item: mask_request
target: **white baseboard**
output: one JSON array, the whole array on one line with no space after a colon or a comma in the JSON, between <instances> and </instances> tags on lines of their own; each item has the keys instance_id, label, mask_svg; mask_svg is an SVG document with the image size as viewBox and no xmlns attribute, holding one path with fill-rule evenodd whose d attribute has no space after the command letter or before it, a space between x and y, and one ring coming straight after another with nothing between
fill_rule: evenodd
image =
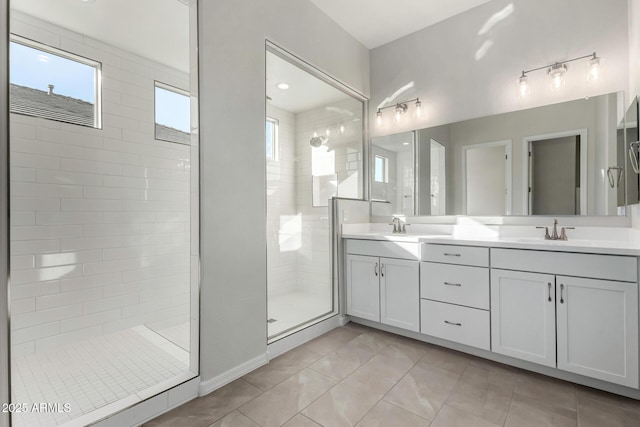
<instances>
[{"instance_id":1,"label":"white baseboard","mask_svg":"<svg viewBox=\"0 0 640 427\"><path fill-rule=\"evenodd\" d=\"M199 396L204 396L235 380L256 369L268 363L268 355L266 353L241 364L209 380L201 381L198 392Z\"/></svg>"}]
</instances>

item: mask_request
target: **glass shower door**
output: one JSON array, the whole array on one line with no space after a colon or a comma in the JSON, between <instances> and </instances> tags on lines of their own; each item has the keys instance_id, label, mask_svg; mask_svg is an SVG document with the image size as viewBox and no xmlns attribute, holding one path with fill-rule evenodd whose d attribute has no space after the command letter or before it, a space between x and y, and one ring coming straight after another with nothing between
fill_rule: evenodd
<instances>
[{"instance_id":1,"label":"glass shower door","mask_svg":"<svg viewBox=\"0 0 640 427\"><path fill-rule=\"evenodd\" d=\"M337 308L335 288L332 277L331 225L330 199L334 196L362 198L362 132L363 102L327 82L317 71L312 73L281 50L268 48L266 55L267 69L266 140L267 261L268 295L268 336L270 340L281 338L301 328L335 314Z\"/></svg>"}]
</instances>

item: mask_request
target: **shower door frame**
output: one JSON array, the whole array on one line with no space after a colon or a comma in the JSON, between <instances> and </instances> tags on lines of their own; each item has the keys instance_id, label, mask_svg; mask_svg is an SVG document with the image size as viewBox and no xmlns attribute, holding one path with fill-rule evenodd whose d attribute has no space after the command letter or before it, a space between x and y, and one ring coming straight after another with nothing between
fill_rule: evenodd
<instances>
[{"instance_id":1,"label":"shower door frame","mask_svg":"<svg viewBox=\"0 0 640 427\"><path fill-rule=\"evenodd\" d=\"M2 291L0 291L0 378L8 379L0 383L0 404L9 403L11 378L10 377L9 352L10 341L9 324L9 238L8 234L9 214L8 184L9 180L8 156L9 148L9 78L8 74L9 28L9 0L0 0L0 21L4 24L2 34L0 38L0 85L4 94L0 102L0 165L5 165L5 172L0 174L0 280ZM10 423L10 413L0 411L0 427L8 427Z\"/></svg>"},{"instance_id":2,"label":"shower door frame","mask_svg":"<svg viewBox=\"0 0 640 427\"><path fill-rule=\"evenodd\" d=\"M271 53L297 67L327 84L342 92L361 103L362 107L362 139L361 144L362 162L362 168L360 180L361 184L361 198L352 200L368 200L369 188L368 178L369 174L369 163L367 159L369 154L368 133L368 99L365 95L324 71L294 54L288 51L269 40L265 38L265 58L267 53ZM339 283L337 275L336 234L336 214L333 210L333 200L342 197L334 196L329 204L329 254L331 261L331 267L328 273L332 291L332 311L310 319L302 323L281 332L273 336L269 336L268 327L266 322L266 336L268 345L293 335L298 332L341 314L342 312ZM267 269L266 274L266 302L268 313L269 300L268 296L269 276ZM265 222L267 217L267 195L265 190ZM265 249L266 258L268 258L268 239ZM265 120L267 102L265 86ZM265 59L265 82L266 82L266 64Z\"/></svg>"}]
</instances>

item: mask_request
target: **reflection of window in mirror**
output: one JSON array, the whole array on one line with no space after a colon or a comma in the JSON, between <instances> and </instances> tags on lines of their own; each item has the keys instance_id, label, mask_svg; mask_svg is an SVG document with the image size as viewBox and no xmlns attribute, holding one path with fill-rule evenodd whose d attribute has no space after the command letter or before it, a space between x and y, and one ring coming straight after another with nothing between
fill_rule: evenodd
<instances>
[{"instance_id":1,"label":"reflection of window in mirror","mask_svg":"<svg viewBox=\"0 0 640 427\"><path fill-rule=\"evenodd\" d=\"M388 162L389 164L389 159L382 156L376 155L374 159L374 178L375 182L384 183L389 183L389 170L388 172L389 167Z\"/></svg>"},{"instance_id":2,"label":"reflection of window in mirror","mask_svg":"<svg viewBox=\"0 0 640 427\"><path fill-rule=\"evenodd\" d=\"M267 160L278 161L278 147L278 120L271 118L266 118L266 156Z\"/></svg>"},{"instance_id":3,"label":"reflection of window in mirror","mask_svg":"<svg viewBox=\"0 0 640 427\"><path fill-rule=\"evenodd\" d=\"M12 35L10 45L10 111L14 113L38 117L78 125L100 128L99 95L100 91L99 82L100 63L20 37Z\"/></svg>"},{"instance_id":4,"label":"reflection of window in mirror","mask_svg":"<svg viewBox=\"0 0 640 427\"><path fill-rule=\"evenodd\" d=\"M177 143L186 144L190 144L190 99L189 92L160 82L155 81L155 139L160 140Z\"/></svg>"}]
</instances>

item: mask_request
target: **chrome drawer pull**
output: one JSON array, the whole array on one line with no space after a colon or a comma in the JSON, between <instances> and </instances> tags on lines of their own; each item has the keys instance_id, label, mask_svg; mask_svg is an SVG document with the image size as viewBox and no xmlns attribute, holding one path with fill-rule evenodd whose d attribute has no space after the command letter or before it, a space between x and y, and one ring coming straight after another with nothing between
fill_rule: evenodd
<instances>
[{"instance_id":1,"label":"chrome drawer pull","mask_svg":"<svg viewBox=\"0 0 640 427\"><path fill-rule=\"evenodd\" d=\"M444 256L450 256L459 257L462 255L458 253L444 253Z\"/></svg>"},{"instance_id":2,"label":"chrome drawer pull","mask_svg":"<svg viewBox=\"0 0 640 427\"><path fill-rule=\"evenodd\" d=\"M560 303L563 304L564 304L564 299L563 294L564 288L564 284L561 284L560 287Z\"/></svg>"},{"instance_id":3,"label":"chrome drawer pull","mask_svg":"<svg viewBox=\"0 0 640 427\"><path fill-rule=\"evenodd\" d=\"M447 324L457 326L462 326L462 323L456 323L445 320L444 323Z\"/></svg>"},{"instance_id":4,"label":"chrome drawer pull","mask_svg":"<svg viewBox=\"0 0 640 427\"><path fill-rule=\"evenodd\" d=\"M548 286L548 302L552 302L551 291L552 285L549 281Z\"/></svg>"},{"instance_id":5,"label":"chrome drawer pull","mask_svg":"<svg viewBox=\"0 0 640 427\"><path fill-rule=\"evenodd\" d=\"M463 284L457 283L444 282L444 285L450 286L461 287L462 285Z\"/></svg>"},{"instance_id":6,"label":"chrome drawer pull","mask_svg":"<svg viewBox=\"0 0 640 427\"><path fill-rule=\"evenodd\" d=\"M378 276L378 263L375 263L375 269L374 267L375 275L376 276Z\"/></svg>"}]
</instances>

